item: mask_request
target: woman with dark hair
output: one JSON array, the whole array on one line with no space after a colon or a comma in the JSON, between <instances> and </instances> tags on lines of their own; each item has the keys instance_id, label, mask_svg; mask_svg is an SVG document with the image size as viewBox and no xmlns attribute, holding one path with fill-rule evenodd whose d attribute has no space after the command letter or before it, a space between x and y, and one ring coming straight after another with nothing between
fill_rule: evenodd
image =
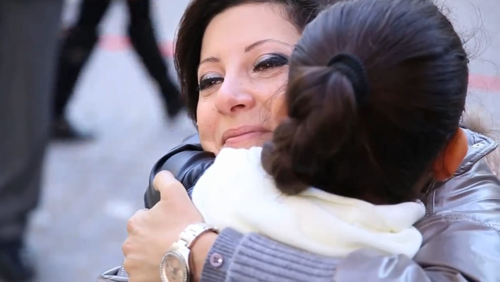
<instances>
[{"instance_id":1,"label":"woman with dark hair","mask_svg":"<svg viewBox=\"0 0 500 282\"><path fill-rule=\"evenodd\" d=\"M390 254L414 257L423 239L413 225L426 214L424 205L416 202L427 184L433 179L444 181L455 173L467 153L467 138L459 124L465 105L468 80L467 55L452 25L432 2L417 0L365 0L339 3L327 9L308 25L290 58L289 80L280 112L284 113L273 133L273 139L262 147L235 150L230 136L212 165L197 182L192 193L193 202L206 222L220 228L232 228L243 233L256 232L288 245L319 254L341 257L361 248L367 248ZM199 89L201 95L217 91L218 84ZM408 85L416 85L410 90L402 91Z\"/></svg>"},{"instance_id":2,"label":"woman with dark hair","mask_svg":"<svg viewBox=\"0 0 500 282\"><path fill-rule=\"evenodd\" d=\"M167 173L158 174L154 183L163 198L151 210L138 212L128 223L129 237L124 245L125 267L132 281L160 281L159 269L164 270L169 281L188 279L207 281L497 281L500 277L495 269L500 263L500 183L485 163L484 157L496 148L496 143L484 136L458 128L467 86L467 58L450 24L428 0L414 0L410 2L420 6L419 13L397 14L389 3L386 20L401 28L384 30L379 13L373 13L366 1L344 1L333 8L339 18L325 15L299 44L295 51L292 61L292 72L288 75L288 61L305 25L316 16L317 6L310 1L210 1L196 0L188 7L180 26L176 49L176 61L183 91L188 97L188 108L198 127L202 148L216 155L225 147L244 148L260 146L271 139L276 128L273 151L294 155L288 170L297 181L328 189L333 182L350 185L346 179L358 179L352 189L345 189L343 193L377 203L396 201L405 195L401 187L419 196L426 206L426 215L415 226L423 235L422 246L413 259L400 255L392 255L367 249L355 251L342 258L314 255L276 242L256 233L242 234L228 227L216 235L211 226L200 224L204 219L190 201L183 187ZM329 58L341 51L353 53L359 58L368 75L369 95L357 97L356 76L338 66L327 68ZM324 160L321 168L336 172L324 179L311 174L312 162ZM270 172L282 185L277 164L285 165L278 154L268 159ZM283 92L289 76L291 85L285 107L280 107L278 98L273 104L270 100ZM308 123L326 112L331 114L330 124ZM309 128L326 130L328 135L309 135ZM314 144L308 151L298 146L300 140ZM331 28L335 35L330 41L320 42ZM469 146L465 158L459 158L466 139ZM112 270L101 278L119 281ZM300 185L283 191L295 193L307 186ZM297 131L296 138L277 138ZM283 121L283 108L293 120ZM190 166L181 169L191 172L197 168ZM425 16L430 21L422 21L416 14ZM333 155L336 162L324 161ZM358 157L346 160L348 153ZM337 144L337 151L326 148ZM161 163L154 168L169 168ZM287 147L291 151L275 151ZM427 122L441 125L426 126ZM357 24L354 19L365 19Z\"/></svg>"}]
</instances>

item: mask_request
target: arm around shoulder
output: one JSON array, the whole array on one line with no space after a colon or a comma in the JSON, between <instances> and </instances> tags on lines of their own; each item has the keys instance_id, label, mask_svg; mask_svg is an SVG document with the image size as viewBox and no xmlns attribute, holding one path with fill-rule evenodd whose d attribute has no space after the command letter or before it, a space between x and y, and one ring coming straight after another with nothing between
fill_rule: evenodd
<instances>
[{"instance_id":1,"label":"arm around shoulder","mask_svg":"<svg viewBox=\"0 0 500 282\"><path fill-rule=\"evenodd\" d=\"M240 282L251 281L316 281L318 282L327 281L331 282L338 260L305 252L274 241L266 237L253 233L243 235L231 229L225 229L219 235L215 243L209 252L204 266L201 281L203 282L236 281Z\"/></svg>"}]
</instances>

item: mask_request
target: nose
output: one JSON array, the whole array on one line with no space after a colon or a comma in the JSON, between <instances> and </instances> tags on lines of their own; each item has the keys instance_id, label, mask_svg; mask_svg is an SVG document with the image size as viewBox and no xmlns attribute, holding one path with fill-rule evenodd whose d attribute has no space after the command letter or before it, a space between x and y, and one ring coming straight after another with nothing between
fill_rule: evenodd
<instances>
[{"instance_id":1,"label":"nose","mask_svg":"<svg viewBox=\"0 0 500 282\"><path fill-rule=\"evenodd\" d=\"M217 108L220 113L227 115L234 115L246 111L253 108L256 103L254 94L249 84L241 77L233 77L233 78L226 76L223 83L218 90L215 103Z\"/></svg>"}]
</instances>

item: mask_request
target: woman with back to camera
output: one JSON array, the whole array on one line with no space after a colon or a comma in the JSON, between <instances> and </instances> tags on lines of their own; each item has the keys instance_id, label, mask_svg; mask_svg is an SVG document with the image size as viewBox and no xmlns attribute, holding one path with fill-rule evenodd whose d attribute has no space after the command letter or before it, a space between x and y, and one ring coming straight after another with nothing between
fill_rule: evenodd
<instances>
[{"instance_id":1,"label":"woman with back to camera","mask_svg":"<svg viewBox=\"0 0 500 282\"><path fill-rule=\"evenodd\" d=\"M496 144L486 137L467 131L469 149L464 161L450 180L427 183L423 192L428 214L416 226L424 237L422 247L413 260L403 256L388 256L382 253L359 250L342 259L330 258L309 254L275 242L257 234L243 235L227 228L218 235L208 232L199 237L191 248L190 269L195 281L202 276L204 281L256 281L332 281L364 281L368 276L370 281L496 281L500 278L494 268L500 263L498 224L500 205L500 184L482 159L495 148ZM285 85L288 74L288 58L300 36L303 27L314 14L313 9L308 16L304 11L304 1L264 1L219 2L193 1L187 11L180 28L176 56L182 83L193 118L197 123L203 148L216 154L222 148L224 131L250 125L258 129L243 135L234 135L225 144L237 148L243 148L260 145L271 136L280 115L273 111L269 119L262 119L263 111L270 110L268 101ZM191 204L182 187L163 173L157 177L155 185L162 191L162 199L152 210L138 212L129 222L129 238L124 245L126 260L125 266L133 281L158 281L160 260L187 225L202 222L201 216ZM415 82L421 91L466 91L467 78L462 73L467 71L466 55L454 57L447 56L440 61L437 56L432 56L419 65L419 61L409 61L411 66L424 70ZM429 2L421 0L419 5L428 5L429 17L436 26L425 33L438 42L453 41L451 24ZM376 68L388 68L398 60L377 54L371 54L377 63L364 62L369 74L379 78L384 72ZM366 40L383 36L373 30L377 26L362 26L342 38L346 40ZM344 1L342 10L363 19L371 11L361 4L369 1ZM426 23L419 20L408 24L415 17L400 17L408 28L397 30L401 33L427 28ZM433 54L446 55L454 50L460 55L461 46L449 44L451 49L426 46L419 46ZM347 18L331 18L328 27L340 32L348 23ZM445 60L454 63L449 67L431 68L432 62L439 64ZM383 137L391 137L389 128L380 127L380 131L386 131ZM408 45L421 37L406 37ZM312 63L325 67L326 60ZM394 76L409 74L399 70ZM402 52L399 56L419 55ZM201 49L200 57L191 56ZM406 63L392 68L406 68ZM262 15L258 22L254 14ZM407 80L402 90L409 88ZM201 90L198 95L197 86L199 81ZM434 76L433 71L445 76ZM480 262L470 258L481 257Z\"/></svg>"}]
</instances>

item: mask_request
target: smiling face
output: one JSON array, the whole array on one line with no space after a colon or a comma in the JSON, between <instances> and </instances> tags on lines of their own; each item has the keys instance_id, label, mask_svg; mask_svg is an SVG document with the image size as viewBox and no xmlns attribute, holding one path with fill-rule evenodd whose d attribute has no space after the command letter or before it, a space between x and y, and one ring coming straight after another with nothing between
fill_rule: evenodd
<instances>
[{"instance_id":1,"label":"smiling face","mask_svg":"<svg viewBox=\"0 0 500 282\"><path fill-rule=\"evenodd\" d=\"M281 6L272 4L243 4L229 9L216 16L207 27L203 38L198 76L200 90L197 111L197 124L203 148L216 154L224 147L245 148L260 146L272 137L272 132L284 114L276 100L282 100L288 75L288 59L300 36L299 31L287 20Z\"/></svg>"}]
</instances>

